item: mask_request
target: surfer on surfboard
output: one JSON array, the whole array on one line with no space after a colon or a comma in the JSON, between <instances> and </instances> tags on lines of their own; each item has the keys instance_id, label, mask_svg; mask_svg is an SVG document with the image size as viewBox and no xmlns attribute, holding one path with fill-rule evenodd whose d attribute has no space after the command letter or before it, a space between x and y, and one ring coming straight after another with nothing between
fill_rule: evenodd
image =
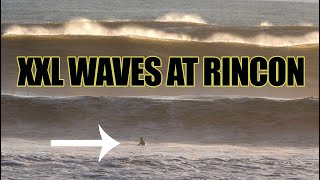
<instances>
[{"instance_id":1,"label":"surfer on surfboard","mask_svg":"<svg viewBox=\"0 0 320 180\"><path fill-rule=\"evenodd\" d=\"M143 138L144 137L140 137L140 144L139 142L138 146L145 146L145 142Z\"/></svg>"}]
</instances>

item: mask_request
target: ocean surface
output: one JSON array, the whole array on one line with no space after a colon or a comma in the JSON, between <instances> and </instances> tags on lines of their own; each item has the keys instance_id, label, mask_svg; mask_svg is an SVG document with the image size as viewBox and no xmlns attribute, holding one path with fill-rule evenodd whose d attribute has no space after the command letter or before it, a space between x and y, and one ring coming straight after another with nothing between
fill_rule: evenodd
<instances>
[{"instance_id":1,"label":"ocean surface","mask_svg":"<svg viewBox=\"0 0 320 180\"><path fill-rule=\"evenodd\" d=\"M319 179L319 1L284 0L280 1L249 0L185 1L104 1L100 0L84 1L59 0L55 1L43 0L1 0L1 179L309 179ZM160 70L165 74L168 56L199 56L201 61L203 56L264 56L268 58L277 55L284 56L306 56L306 86L302 88L274 87L266 86L262 88L202 88L202 60L196 71L196 86L192 88L167 88L163 85L156 88L71 88L67 82L65 88L16 88L18 72L16 56L47 55L61 56L61 77L68 80L66 57L71 55L76 56L117 56L152 55L161 57L163 65ZM98 124L112 137L122 144L113 149L98 163L100 147L84 148L80 147L64 148L50 147L50 139L100 139ZM147 146L143 147L137 146L140 136L146 138Z\"/></svg>"}]
</instances>

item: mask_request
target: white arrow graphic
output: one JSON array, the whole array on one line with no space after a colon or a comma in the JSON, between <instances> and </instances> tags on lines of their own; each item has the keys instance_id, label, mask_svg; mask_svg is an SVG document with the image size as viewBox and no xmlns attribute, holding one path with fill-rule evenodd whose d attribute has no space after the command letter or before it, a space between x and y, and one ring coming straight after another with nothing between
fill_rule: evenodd
<instances>
[{"instance_id":1,"label":"white arrow graphic","mask_svg":"<svg viewBox=\"0 0 320 180\"><path fill-rule=\"evenodd\" d=\"M99 162L110 150L120 144L120 143L112 138L107 134L105 132L98 123L99 129L99 130L102 140L51 140L51 145L52 147L57 146L80 147L78 146L87 147L102 147L99 158Z\"/></svg>"}]
</instances>

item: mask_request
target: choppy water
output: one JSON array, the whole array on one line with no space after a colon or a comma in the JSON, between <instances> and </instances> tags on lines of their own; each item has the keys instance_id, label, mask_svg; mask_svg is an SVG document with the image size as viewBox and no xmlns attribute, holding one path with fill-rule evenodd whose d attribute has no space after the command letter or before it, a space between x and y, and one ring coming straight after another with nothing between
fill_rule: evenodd
<instances>
[{"instance_id":1,"label":"choppy water","mask_svg":"<svg viewBox=\"0 0 320 180\"><path fill-rule=\"evenodd\" d=\"M149 144L145 147L138 147L134 142L124 142L115 149L108 153L99 164L98 161L99 148L58 148L52 149L43 141L29 141L17 139L3 140L6 144L2 147L1 163L2 171L2 179L93 179L284 179L288 178L299 179L319 179L319 166L318 149L310 148L295 148L289 147L285 148L271 147L248 147L224 145L197 146L188 144L166 143ZM14 151L9 153L12 149L13 141L19 144Z\"/></svg>"}]
</instances>

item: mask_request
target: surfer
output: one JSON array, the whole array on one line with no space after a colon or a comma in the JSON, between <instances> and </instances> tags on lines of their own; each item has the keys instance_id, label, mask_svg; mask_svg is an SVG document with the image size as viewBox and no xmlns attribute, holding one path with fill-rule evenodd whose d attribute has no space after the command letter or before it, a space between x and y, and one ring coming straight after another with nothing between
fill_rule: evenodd
<instances>
[{"instance_id":1,"label":"surfer","mask_svg":"<svg viewBox=\"0 0 320 180\"><path fill-rule=\"evenodd\" d=\"M145 146L145 142L143 138L144 137L140 137L140 144L139 142L138 146L142 145L140 146Z\"/></svg>"}]
</instances>

